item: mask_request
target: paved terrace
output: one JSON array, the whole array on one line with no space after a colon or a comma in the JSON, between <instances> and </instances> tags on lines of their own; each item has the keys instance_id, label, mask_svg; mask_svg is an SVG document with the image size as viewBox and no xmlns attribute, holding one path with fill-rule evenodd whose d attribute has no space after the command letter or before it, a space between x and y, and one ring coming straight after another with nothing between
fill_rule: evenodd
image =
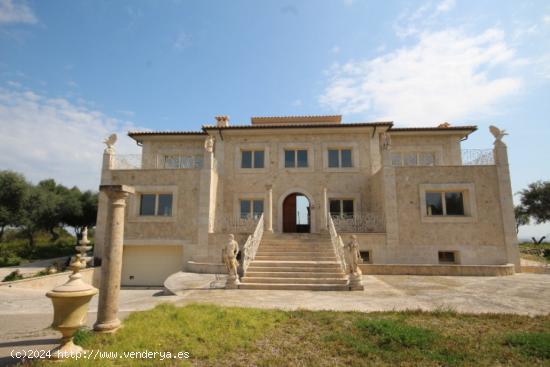
<instances>
[{"instance_id":1,"label":"paved terrace","mask_svg":"<svg viewBox=\"0 0 550 367\"><path fill-rule=\"evenodd\" d=\"M550 313L550 274L530 274L524 273L506 277L456 277L434 276L364 276L365 290L360 292L267 291L263 290L227 290L216 288L224 285L222 280L217 280L213 275L180 273L179 286L174 296L164 296L161 289L124 289L121 294L121 316L125 317L131 312L149 309L160 303L169 302L181 305L192 303L212 303L221 305L265 308L352 311L384 311L414 309L430 310L451 309L466 313L513 313L531 315ZM14 362L9 355L11 349L40 349L51 348L59 336L56 332L48 328L52 320L53 310L49 299L45 297L46 290L32 290L1 287L0 292L0 365ZM95 322L97 306L97 295L92 301L88 322L90 326Z\"/></svg>"}]
</instances>

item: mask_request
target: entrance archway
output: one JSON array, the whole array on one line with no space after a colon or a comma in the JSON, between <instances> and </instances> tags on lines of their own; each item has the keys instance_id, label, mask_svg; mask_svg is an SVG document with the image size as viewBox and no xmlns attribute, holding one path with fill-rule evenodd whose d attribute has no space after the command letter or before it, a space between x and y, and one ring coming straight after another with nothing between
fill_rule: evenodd
<instances>
[{"instance_id":1,"label":"entrance archway","mask_svg":"<svg viewBox=\"0 0 550 367\"><path fill-rule=\"evenodd\" d=\"M311 233L311 207L310 202L307 196L297 192L295 192L288 195L284 200L282 206L282 216L283 232L290 233Z\"/></svg>"}]
</instances>

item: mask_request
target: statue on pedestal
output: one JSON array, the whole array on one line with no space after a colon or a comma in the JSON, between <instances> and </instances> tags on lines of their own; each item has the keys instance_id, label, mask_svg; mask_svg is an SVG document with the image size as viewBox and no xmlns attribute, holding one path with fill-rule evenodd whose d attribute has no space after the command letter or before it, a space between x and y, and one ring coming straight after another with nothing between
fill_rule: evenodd
<instances>
[{"instance_id":1,"label":"statue on pedestal","mask_svg":"<svg viewBox=\"0 0 550 367\"><path fill-rule=\"evenodd\" d=\"M358 289L363 287L361 283L362 279L362 273L358 265L363 262L360 255L358 241L356 236L352 234L350 242L348 242L344 248L346 257L347 272L349 276L349 284L351 289Z\"/></svg>"},{"instance_id":2,"label":"statue on pedestal","mask_svg":"<svg viewBox=\"0 0 550 367\"><path fill-rule=\"evenodd\" d=\"M228 273L228 276L226 284L226 288L237 288L239 283L238 268L238 262L236 258L239 250L238 243L235 241L233 233L228 236L228 241L226 245L222 250L222 257Z\"/></svg>"}]
</instances>

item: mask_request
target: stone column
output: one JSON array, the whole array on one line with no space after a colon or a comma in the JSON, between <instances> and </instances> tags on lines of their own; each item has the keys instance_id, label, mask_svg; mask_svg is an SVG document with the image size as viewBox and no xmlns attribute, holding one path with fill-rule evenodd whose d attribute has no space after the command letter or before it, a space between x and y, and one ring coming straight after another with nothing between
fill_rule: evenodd
<instances>
[{"instance_id":1,"label":"stone column","mask_svg":"<svg viewBox=\"0 0 550 367\"><path fill-rule=\"evenodd\" d=\"M272 185L266 185L266 200L267 206L264 219L265 219L264 227L266 231L272 233L273 231L273 200Z\"/></svg>"},{"instance_id":2,"label":"stone column","mask_svg":"<svg viewBox=\"0 0 550 367\"><path fill-rule=\"evenodd\" d=\"M126 198L134 192L133 188L125 185L100 185L100 191L105 193L109 199L109 216L110 220L108 227L109 234L106 242L102 260L99 301L98 306L97 320L94 326L94 330L100 332L114 332L121 324L118 318L119 297L121 278L123 247Z\"/></svg>"},{"instance_id":3,"label":"stone column","mask_svg":"<svg viewBox=\"0 0 550 367\"><path fill-rule=\"evenodd\" d=\"M497 173L499 196L503 227L505 245L508 262L514 264L516 272L521 272L520 260L519 253L514 210L513 198L509 168L507 149L507 145L498 138L494 144L494 156Z\"/></svg>"},{"instance_id":4,"label":"stone column","mask_svg":"<svg viewBox=\"0 0 550 367\"><path fill-rule=\"evenodd\" d=\"M323 212L322 210L323 216L323 222L324 230L327 230L328 228L328 217L329 213L328 212L328 204L327 191L327 187L323 188L323 204L322 202L323 208Z\"/></svg>"},{"instance_id":5,"label":"stone column","mask_svg":"<svg viewBox=\"0 0 550 367\"><path fill-rule=\"evenodd\" d=\"M391 159L391 147L383 150L382 155L383 166L382 168L384 211L385 218L386 240L387 247L385 252L383 261L393 260L392 259L399 251L399 236L398 213L396 182L396 175L395 168L392 164Z\"/></svg>"},{"instance_id":6,"label":"stone column","mask_svg":"<svg viewBox=\"0 0 550 367\"><path fill-rule=\"evenodd\" d=\"M108 231L106 229L108 218L108 199L105 193L100 192L98 196L98 207L95 232L94 233L94 247L93 252L94 260L94 264L99 265L103 255L104 245L107 240L106 236ZM114 147L109 147L104 150L102 164L100 184L103 185L109 185L112 181L112 174L111 170L115 168L114 161L115 163L115 151Z\"/></svg>"}]
</instances>

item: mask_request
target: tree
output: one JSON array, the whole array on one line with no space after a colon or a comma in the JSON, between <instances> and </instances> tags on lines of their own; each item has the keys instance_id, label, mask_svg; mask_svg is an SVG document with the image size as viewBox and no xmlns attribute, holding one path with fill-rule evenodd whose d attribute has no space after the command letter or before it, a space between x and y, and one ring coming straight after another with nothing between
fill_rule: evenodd
<instances>
[{"instance_id":1,"label":"tree","mask_svg":"<svg viewBox=\"0 0 550 367\"><path fill-rule=\"evenodd\" d=\"M516 222L516 233L519 233L519 227L525 225L529 224L530 220L530 217L526 210L523 206L519 205L515 206L514 210Z\"/></svg>"},{"instance_id":2,"label":"tree","mask_svg":"<svg viewBox=\"0 0 550 367\"><path fill-rule=\"evenodd\" d=\"M27 192L23 200L21 226L22 233L26 236L29 241L28 244L29 252L32 252L35 248L35 237L38 231L48 228L51 222L50 216L55 212L57 203L55 195L51 191L39 186L31 186Z\"/></svg>"},{"instance_id":3,"label":"tree","mask_svg":"<svg viewBox=\"0 0 550 367\"><path fill-rule=\"evenodd\" d=\"M521 203L529 216L535 220L537 224L539 224L550 221L550 181L543 182L542 180L528 185L528 188L521 191Z\"/></svg>"},{"instance_id":4,"label":"tree","mask_svg":"<svg viewBox=\"0 0 550 367\"><path fill-rule=\"evenodd\" d=\"M74 228L78 242L81 237L84 227L91 227L96 224L98 201L98 194L91 191L80 192L76 187L70 190L78 197L78 209L67 213L67 216L63 218L63 223Z\"/></svg>"},{"instance_id":5,"label":"tree","mask_svg":"<svg viewBox=\"0 0 550 367\"><path fill-rule=\"evenodd\" d=\"M23 175L10 171L0 171L0 242L2 242L5 228L9 226L17 226L20 224L22 217L22 210L24 197L29 186Z\"/></svg>"}]
</instances>

